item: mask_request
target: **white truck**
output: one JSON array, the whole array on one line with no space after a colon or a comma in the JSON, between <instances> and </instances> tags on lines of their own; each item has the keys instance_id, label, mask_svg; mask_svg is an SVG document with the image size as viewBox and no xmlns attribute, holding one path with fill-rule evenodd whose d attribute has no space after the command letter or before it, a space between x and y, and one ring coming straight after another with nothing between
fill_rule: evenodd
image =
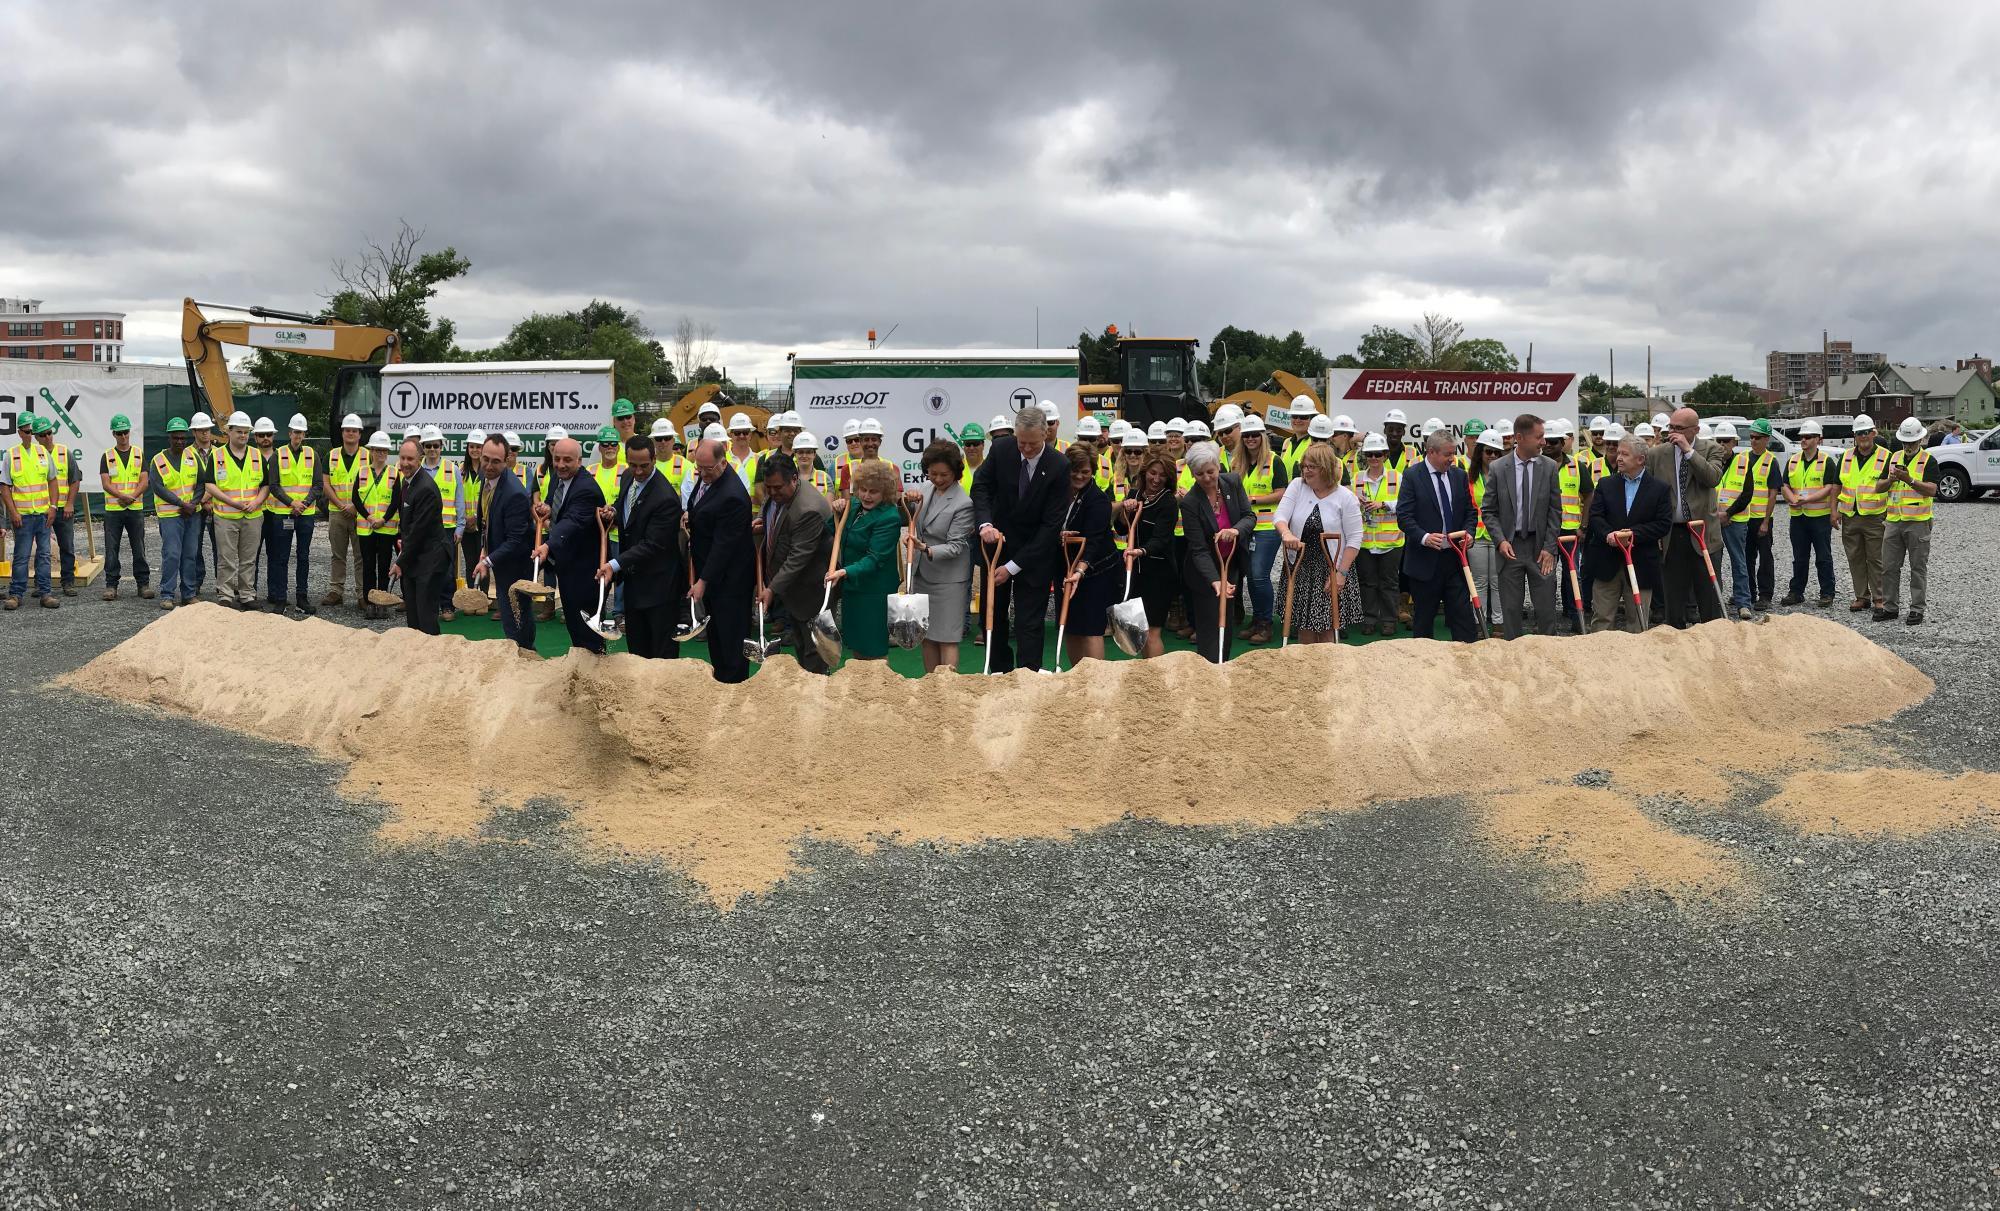
<instances>
[{"instance_id":1,"label":"white truck","mask_svg":"<svg viewBox=\"0 0 2000 1211\"><path fill-rule=\"evenodd\" d=\"M1937 499L1942 502L1972 501L1990 490L2000 490L2000 427L1972 438L1970 442L1953 445L1940 445L1930 449L1931 462L1926 478L1938 485Z\"/></svg>"}]
</instances>

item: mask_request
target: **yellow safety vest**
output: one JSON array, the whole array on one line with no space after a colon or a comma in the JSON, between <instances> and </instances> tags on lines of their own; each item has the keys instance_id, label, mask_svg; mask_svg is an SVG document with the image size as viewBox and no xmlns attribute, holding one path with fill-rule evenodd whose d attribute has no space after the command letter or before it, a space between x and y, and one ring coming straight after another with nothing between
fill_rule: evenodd
<instances>
[{"instance_id":1,"label":"yellow safety vest","mask_svg":"<svg viewBox=\"0 0 2000 1211\"><path fill-rule=\"evenodd\" d=\"M833 480L830 473L815 466L807 474L807 478L813 487L826 496L831 497L833 490ZM969 473L963 480L969 492Z\"/></svg>"},{"instance_id":2,"label":"yellow safety vest","mask_svg":"<svg viewBox=\"0 0 2000 1211\"><path fill-rule=\"evenodd\" d=\"M276 448L280 486L294 503L302 502L311 496L316 474L316 451L309 445L301 445L296 455L289 443ZM266 511L282 515L292 515L283 506L273 503ZM319 509L314 506L295 515L302 517L316 517Z\"/></svg>"},{"instance_id":3,"label":"yellow safety vest","mask_svg":"<svg viewBox=\"0 0 2000 1211\"><path fill-rule=\"evenodd\" d=\"M468 520L482 518L480 503L483 492L483 476L462 466L458 468L460 482L464 485L465 509Z\"/></svg>"},{"instance_id":4,"label":"yellow safety vest","mask_svg":"<svg viewBox=\"0 0 2000 1211\"><path fill-rule=\"evenodd\" d=\"M1790 460L1787 469L1787 482L1794 492L1801 493L1824 486L1830 459L1823 453L1809 461L1803 456ZM1817 506L1793 509L1794 515L1802 517L1826 517L1832 512L1832 504L1824 502Z\"/></svg>"},{"instance_id":5,"label":"yellow safety vest","mask_svg":"<svg viewBox=\"0 0 2000 1211\"><path fill-rule=\"evenodd\" d=\"M1369 551L1383 551L1398 548L1404 543L1403 535L1395 515L1395 506L1400 494L1401 472L1388 467L1381 479L1372 483L1362 482L1360 496L1366 505L1388 505L1387 512L1378 517L1371 511L1364 518L1364 532L1363 549Z\"/></svg>"},{"instance_id":6,"label":"yellow safety vest","mask_svg":"<svg viewBox=\"0 0 2000 1211\"><path fill-rule=\"evenodd\" d=\"M723 452L724 459L743 481L747 488L755 483L753 476L755 464L758 459L758 452L753 449L739 458L726 446Z\"/></svg>"},{"instance_id":7,"label":"yellow safety vest","mask_svg":"<svg viewBox=\"0 0 2000 1211\"><path fill-rule=\"evenodd\" d=\"M441 529L454 530L458 523L458 507L456 499L459 486L459 468L449 461L441 459L440 464L433 470L433 477L440 494L441 506L440 513Z\"/></svg>"},{"instance_id":8,"label":"yellow safety vest","mask_svg":"<svg viewBox=\"0 0 2000 1211\"><path fill-rule=\"evenodd\" d=\"M1890 486L1887 520L1891 522L1926 522L1932 520L1935 499L1897 481ZM1919 451L1913 458L1907 459L1901 451L1891 457L1891 464L1904 466L1913 480L1922 482L1928 459L1928 451Z\"/></svg>"},{"instance_id":9,"label":"yellow safety vest","mask_svg":"<svg viewBox=\"0 0 2000 1211\"><path fill-rule=\"evenodd\" d=\"M386 463L378 476L370 467L362 469L355 482L358 507L365 509L367 515L380 519L385 517L391 501L398 471L394 464ZM400 523L398 519L379 520L372 524L364 517L357 522L357 533L363 535L379 533L393 535L399 533Z\"/></svg>"},{"instance_id":10,"label":"yellow safety vest","mask_svg":"<svg viewBox=\"0 0 2000 1211\"><path fill-rule=\"evenodd\" d=\"M968 464L963 466L959 481L962 488L969 494L972 485L972 481L976 468Z\"/></svg>"},{"instance_id":11,"label":"yellow safety vest","mask_svg":"<svg viewBox=\"0 0 2000 1211\"><path fill-rule=\"evenodd\" d=\"M12 494L16 510L23 515L40 515L49 511L49 457L31 437L9 451Z\"/></svg>"},{"instance_id":12,"label":"yellow safety vest","mask_svg":"<svg viewBox=\"0 0 2000 1211\"><path fill-rule=\"evenodd\" d=\"M1398 444L1385 460L1385 466L1390 470L1395 472L1399 479L1406 469L1409 461L1410 447L1405 444Z\"/></svg>"},{"instance_id":13,"label":"yellow safety vest","mask_svg":"<svg viewBox=\"0 0 2000 1211\"><path fill-rule=\"evenodd\" d=\"M1768 481L1770 467L1775 456L1768 452L1753 462L1751 451L1738 452L1720 483L1719 504L1722 523L1726 524L1733 520L1744 521L1759 521L1772 515L1773 503ZM1729 510L1742 493L1747 479L1751 487L1751 498L1741 511L1731 517Z\"/></svg>"},{"instance_id":14,"label":"yellow safety vest","mask_svg":"<svg viewBox=\"0 0 2000 1211\"><path fill-rule=\"evenodd\" d=\"M1479 539L1488 538L1488 532L1484 521L1482 508L1485 478L1484 474L1473 476L1467 466L1467 473L1474 524L1474 538Z\"/></svg>"},{"instance_id":15,"label":"yellow safety vest","mask_svg":"<svg viewBox=\"0 0 2000 1211\"><path fill-rule=\"evenodd\" d=\"M112 490L119 493L138 493L144 483L142 454L135 448L129 449L122 459L115 447L106 451L105 460ZM106 512L141 511L145 505L142 491L136 504L124 505L108 494L103 505Z\"/></svg>"},{"instance_id":16,"label":"yellow safety vest","mask_svg":"<svg viewBox=\"0 0 2000 1211\"><path fill-rule=\"evenodd\" d=\"M1313 439L1308 436L1293 435L1286 439L1286 445L1280 456L1284 462L1289 476L1296 478L1300 459L1305 451L1310 448Z\"/></svg>"},{"instance_id":17,"label":"yellow safety vest","mask_svg":"<svg viewBox=\"0 0 2000 1211\"><path fill-rule=\"evenodd\" d=\"M50 499L52 506L62 499L66 492L69 479L69 464L70 452L68 447L59 443L46 449L46 454L52 463L49 478Z\"/></svg>"},{"instance_id":18,"label":"yellow safety vest","mask_svg":"<svg viewBox=\"0 0 2000 1211\"><path fill-rule=\"evenodd\" d=\"M691 467L690 461L683 455L677 453L663 463L657 464L678 492L684 489L687 476Z\"/></svg>"},{"instance_id":19,"label":"yellow safety vest","mask_svg":"<svg viewBox=\"0 0 2000 1211\"><path fill-rule=\"evenodd\" d=\"M223 502L215 505L214 516L224 519L241 519L261 514L261 506L253 511L248 503L263 485L264 467L261 452L254 447L247 447L239 463L226 446L216 448L213 466L213 486L222 494Z\"/></svg>"},{"instance_id":20,"label":"yellow safety vest","mask_svg":"<svg viewBox=\"0 0 2000 1211\"><path fill-rule=\"evenodd\" d=\"M164 487L183 500L189 500L200 473L200 460L196 452L190 445L182 448L180 465L176 467L164 450L154 456L153 465ZM179 507L156 497L156 517L173 518L182 515Z\"/></svg>"},{"instance_id":21,"label":"yellow safety vest","mask_svg":"<svg viewBox=\"0 0 2000 1211\"><path fill-rule=\"evenodd\" d=\"M1582 521L1581 465L1576 458L1566 458L1559 464L1558 478L1561 512L1560 526L1563 533L1574 534L1580 530Z\"/></svg>"},{"instance_id":22,"label":"yellow safety vest","mask_svg":"<svg viewBox=\"0 0 2000 1211\"><path fill-rule=\"evenodd\" d=\"M1880 516L1887 512L1888 492L1877 490L1878 483L1886 474L1888 451L1878 443L1865 461L1857 463L1855 451L1850 449L1841 457L1839 506L1842 516Z\"/></svg>"},{"instance_id":23,"label":"yellow safety vest","mask_svg":"<svg viewBox=\"0 0 2000 1211\"><path fill-rule=\"evenodd\" d=\"M343 449L336 448L330 451L329 462L326 470L327 490L330 507L347 508L355 503L353 488L357 477L368 464L369 458L365 449L357 448L350 460Z\"/></svg>"},{"instance_id":24,"label":"yellow safety vest","mask_svg":"<svg viewBox=\"0 0 2000 1211\"><path fill-rule=\"evenodd\" d=\"M1260 466L1246 470L1241 477L1246 494L1251 497L1268 494L1273 490L1277 459L1274 455L1269 461ZM1257 518L1255 529L1261 531L1275 530L1275 519L1276 503L1268 505L1253 505Z\"/></svg>"},{"instance_id":25,"label":"yellow safety vest","mask_svg":"<svg viewBox=\"0 0 2000 1211\"><path fill-rule=\"evenodd\" d=\"M614 507L618 497L621 468L617 466L605 467L601 461L590 469L605 502ZM614 542L619 539L619 531L615 524L607 528L607 537Z\"/></svg>"}]
</instances>

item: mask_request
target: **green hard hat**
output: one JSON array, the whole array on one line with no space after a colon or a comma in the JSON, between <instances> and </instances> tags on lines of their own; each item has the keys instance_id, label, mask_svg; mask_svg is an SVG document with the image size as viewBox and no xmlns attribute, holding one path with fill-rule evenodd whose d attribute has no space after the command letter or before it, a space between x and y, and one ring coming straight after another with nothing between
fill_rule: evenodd
<instances>
[{"instance_id":1,"label":"green hard hat","mask_svg":"<svg viewBox=\"0 0 2000 1211\"><path fill-rule=\"evenodd\" d=\"M1749 427L1752 434L1769 437L1772 433L1772 428L1768 419L1760 418L1752 421Z\"/></svg>"},{"instance_id":2,"label":"green hard hat","mask_svg":"<svg viewBox=\"0 0 2000 1211\"><path fill-rule=\"evenodd\" d=\"M166 429L167 433L184 433L188 431L188 426L185 419L178 417L173 417L167 422Z\"/></svg>"},{"instance_id":3,"label":"green hard hat","mask_svg":"<svg viewBox=\"0 0 2000 1211\"><path fill-rule=\"evenodd\" d=\"M970 422L961 428L958 435L960 444L971 441L985 441L987 436L983 427L978 422Z\"/></svg>"},{"instance_id":4,"label":"green hard hat","mask_svg":"<svg viewBox=\"0 0 2000 1211\"><path fill-rule=\"evenodd\" d=\"M32 421L32 433L37 435L45 433L52 433L55 427L53 421L44 416L35 416Z\"/></svg>"},{"instance_id":5,"label":"green hard hat","mask_svg":"<svg viewBox=\"0 0 2000 1211\"><path fill-rule=\"evenodd\" d=\"M130 421L126 415L121 413L112 415L109 426L111 433L129 432L131 427Z\"/></svg>"},{"instance_id":6,"label":"green hard hat","mask_svg":"<svg viewBox=\"0 0 2000 1211\"><path fill-rule=\"evenodd\" d=\"M596 440L601 443L616 443L619 439L618 432L612 425L601 425L596 434ZM625 405L629 408L629 404Z\"/></svg>"},{"instance_id":7,"label":"green hard hat","mask_svg":"<svg viewBox=\"0 0 2000 1211\"><path fill-rule=\"evenodd\" d=\"M612 414L613 418L635 416L635 407L629 399L619 398L613 403Z\"/></svg>"},{"instance_id":8,"label":"green hard hat","mask_svg":"<svg viewBox=\"0 0 2000 1211\"><path fill-rule=\"evenodd\" d=\"M1463 433L1468 438L1476 438L1486 430L1487 425L1476 417L1467 421L1463 427Z\"/></svg>"}]
</instances>

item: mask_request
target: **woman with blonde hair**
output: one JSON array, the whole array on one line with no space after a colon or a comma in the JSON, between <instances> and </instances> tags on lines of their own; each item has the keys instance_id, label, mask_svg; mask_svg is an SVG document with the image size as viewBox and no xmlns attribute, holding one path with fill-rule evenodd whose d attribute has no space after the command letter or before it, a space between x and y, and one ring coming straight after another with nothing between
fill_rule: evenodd
<instances>
[{"instance_id":1,"label":"woman with blonde hair","mask_svg":"<svg viewBox=\"0 0 2000 1211\"><path fill-rule=\"evenodd\" d=\"M897 546L902 531L901 474L895 466L881 459L861 459L850 464L858 508L847 521L841 545L842 567L828 572L827 581L841 585L841 626L843 639L856 659L885 660L888 652L887 596L899 586ZM835 511L845 511L846 499L834 502Z\"/></svg>"},{"instance_id":2,"label":"woman with blonde hair","mask_svg":"<svg viewBox=\"0 0 2000 1211\"><path fill-rule=\"evenodd\" d=\"M1292 592L1292 617L1301 643L1318 643L1332 640L1342 599L1350 593L1352 566L1360 551L1363 527L1359 501L1343 483L1344 463L1330 444L1313 444L1300 453L1297 478L1290 482L1276 509L1276 529L1286 556L1286 570L1279 583L1279 597ZM1336 533L1341 540L1336 564L1330 564L1322 536ZM1299 577L1296 588L1285 588L1292 576ZM1358 589L1352 589L1358 610Z\"/></svg>"}]
</instances>

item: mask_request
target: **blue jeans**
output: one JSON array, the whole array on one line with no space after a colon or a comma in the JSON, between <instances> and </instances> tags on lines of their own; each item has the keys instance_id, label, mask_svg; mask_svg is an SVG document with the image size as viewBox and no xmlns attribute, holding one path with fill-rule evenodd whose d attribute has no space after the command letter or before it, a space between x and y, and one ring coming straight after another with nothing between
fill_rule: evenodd
<instances>
[{"instance_id":1,"label":"blue jeans","mask_svg":"<svg viewBox=\"0 0 2000 1211\"><path fill-rule=\"evenodd\" d=\"M1790 519L1790 536L1793 558L1793 569L1789 587L1790 595L1803 597L1806 588L1809 559L1816 564L1820 597L1831 599L1835 593L1835 576L1831 545L1831 516L1803 517L1794 513Z\"/></svg>"},{"instance_id":2,"label":"blue jeans","mask_svg":"<svg viewBox=\"0 0 2000 1211\"><path fill-rule=\"evenodd\" d=\"M1738 521L1724 524L1721 528L1723 541L1730 561L1732 580L1731 595L1728 604L1729 610L1740 610L1751 605L1751 580L1746 548L1749 523Z\"/></svg>"},{"instance_id":3,"label":"blue jeans","mask_svg":"<svg viewBox=\"0 0 2000 1211\"><path fill-rule=\"evenodd\" d=\"M48 597L51 593L51 533L48 513L24 514L15 532L9 592L10 597L19 598L26 592L30 553L32 553L36 597Z\"/></svg>"},{"instance_id":4,"label":"blue jeans","mask_svg":"<svg viewBox=\"0 0 2000 1211\"><path fill-rule=\"evenodd\" d=\"M308 582L309 561L314 518L281 513L264 515L263 535L266 557L267 602L282 605L287 601L288 574L294 549L294 537L296 533L296 582L299 598L303 601Z\"/></svg>"},{"instance_id":5,"label":"blue jeans","mask_svg":"<svg viewBox=\"0 0 2000 1211\"><path fill-rule=\"evenodd\" d=\"M1257 621L1270 622L1273 616L1275 594L1271 574L1282 543L1276 529L1254 531L1251 550L1252 558L1249 582L1253 619Z\"/></svg>"},{"instance_id":6,"label":"blue jeans","mask_svg":"<svg viewBox=\"0 0 2000 1211\"><path fill-rule=\"evenodd\" d=\"M181 600L194 597L198 584L197 562L200 540L200 515L189 514L184 516L158 518L161 542L160 596L167 600Z\"/></svg>"}]
</instances>

